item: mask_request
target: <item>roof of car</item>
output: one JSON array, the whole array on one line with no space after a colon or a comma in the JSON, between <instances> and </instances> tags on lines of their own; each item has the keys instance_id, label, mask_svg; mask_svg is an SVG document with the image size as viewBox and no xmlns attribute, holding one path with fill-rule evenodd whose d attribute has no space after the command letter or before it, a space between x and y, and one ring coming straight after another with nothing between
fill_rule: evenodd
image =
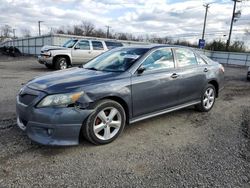
<instances>
[{"instance_id":1,"label":"roof of car","mask_svg":"<svg viewBox=\"0 0 250 188\"><path fill-rule=\"evenodd\" d=\"M146 45L137 45L125 46L122 48L136 48L151 49L163 47L172 47L187 48L191 48L189 47L177 45L160 44L148 44Z\"/></svg>"}]
</instances>

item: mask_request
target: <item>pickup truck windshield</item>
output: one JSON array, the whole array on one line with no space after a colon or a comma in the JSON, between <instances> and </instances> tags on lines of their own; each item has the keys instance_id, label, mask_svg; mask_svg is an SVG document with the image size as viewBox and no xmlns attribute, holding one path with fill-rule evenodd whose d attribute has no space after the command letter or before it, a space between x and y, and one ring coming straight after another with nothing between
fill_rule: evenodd
<instances>
[{"instance_id":1,"label":"pickup truck windshield","mask_svg":"<svg viewBox=\"0 0 250 188\"><path fill-rule=\"evenodd\" d=\"M63 46L63 47L68 48L72 48L78 40L70 40L66 42Z\"/></svg>"},{"instance_id":2,"label":"pickup truck windshield","mask_svg":"<svg viewBox=\"0 0 250 188\"><path fill-rule=\"evenodd\" d=\"M88 69L100 71L115 72L123 72L133 65L133 63L137 60L149 50L145 48L120 48L118 49L114 49L102 54L83 66L83 68Z\"/></svg>"}]
</instances>

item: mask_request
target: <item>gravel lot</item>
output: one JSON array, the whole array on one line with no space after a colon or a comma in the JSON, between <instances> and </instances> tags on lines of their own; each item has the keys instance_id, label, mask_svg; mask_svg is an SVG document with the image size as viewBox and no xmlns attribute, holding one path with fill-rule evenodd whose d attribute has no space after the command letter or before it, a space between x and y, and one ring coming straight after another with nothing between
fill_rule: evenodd
<instances>
[{"instance_id":1,"label":"gravel lot","mask_svg":"<svg viewBox=\"0 0 250 188\"><path fill-rule=\"evenodd\" d=\"M38 64L35 58L8 58L0 55L0 178L0 187L132 187L250 187L250 82L246 82L246 69L226 67L226 85L212 111L208 113L198 113L192 107L137 123L126 127L124 133L113 143L103 146L94 146L84 141L77 147L46 147L33 143L17 128L15 120L15 97L21 85L35 76L40 75L49 71L43 66Z\"/></svg>"}]
</instances>

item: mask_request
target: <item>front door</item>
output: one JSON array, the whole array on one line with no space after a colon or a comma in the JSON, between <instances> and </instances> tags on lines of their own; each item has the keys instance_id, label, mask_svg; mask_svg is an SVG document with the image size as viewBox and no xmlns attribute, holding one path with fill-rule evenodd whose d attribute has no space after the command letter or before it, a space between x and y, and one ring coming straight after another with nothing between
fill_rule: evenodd
<instances>
[{"instance_id":1,"label":"front door","mask_svg":"<svg viewBox=\"0 0 250 188\"><path fill-rule=\"evenodd\" d=\"M90 42L87 40L80 40L75 46L72 50L72 62L75 64L80 64L85 63L91 59L92 55L92 51L90 46Z\"/></svg>"},{"instance_id":2,"label":"front door","mask_svg":"<svg viewBox=\"0 0 250 188\"><path fill-rule=\"evenodd\" d=\"M133 113L133 117L137 117L146 114L172 107L178 104L177 95L178 97L179 89L178 78L175 77L175 65L173 55L171 48L162 48L154 51L144 60L139 69L146 69L141 73L136 72L132 77L132 91Z\"/></svg>"}]
</instances>

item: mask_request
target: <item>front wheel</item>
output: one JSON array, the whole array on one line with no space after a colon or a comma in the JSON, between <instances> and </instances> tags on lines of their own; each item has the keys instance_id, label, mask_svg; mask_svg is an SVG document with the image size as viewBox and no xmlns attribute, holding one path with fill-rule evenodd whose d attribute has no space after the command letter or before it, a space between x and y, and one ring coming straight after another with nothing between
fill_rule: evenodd
<instances>
[{"instance_id":1,"label":"front wheel","mask_svg":"<svg viewBox=\"0 0 250 188\"><path fill-rule=\"evenodd\" d=\"M101 144L107 144L115 140L122 132L125 126L126 118L125 112L122 106L118 103L114 101L110 100L103 100L96 104L94 108L94 112L89 116L87 120L84 124L82 129L84 137L89 141L96 145Z\"/></svg>"},{"instance_id":2,"label":"front wheel","mask_svg":"<svg viewBox=\"0 0 250 188\"><path fill-rule=\"evenodd\" d=\"M208 84L203 93L201 99L201 103L195 106L199 111L203 112L207 112L211 110L214 105L216 96L216 91L214 86L210 84Z\"/></svg>"},{"instance_id":3,"label":"front wheel","mask_svg":"<svg viewBox=\"0 0 250 188\"><path fill-rule=\"evenodd\" d=\"M58 70L61 70L69 68L68 67L68 63L66 58L64 57L60 57L56 60L55 64L55 68Z\"/></svg>"}]
</instances>

